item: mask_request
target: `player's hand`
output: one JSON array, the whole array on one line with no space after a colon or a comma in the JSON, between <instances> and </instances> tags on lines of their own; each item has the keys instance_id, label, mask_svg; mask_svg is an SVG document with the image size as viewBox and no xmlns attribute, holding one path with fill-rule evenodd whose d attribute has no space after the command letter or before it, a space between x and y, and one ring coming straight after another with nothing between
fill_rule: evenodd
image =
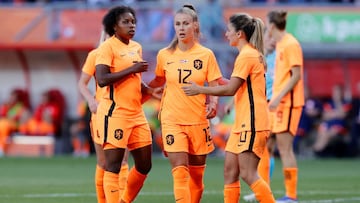
<instances>
[{"instance_id":1,"label":"player's hand","mask_svg":"<svg viewBox=\"0 0 360 203\"><path fill-rule=\"evenodd\" d=\"M280 103L280 99L276 98L275 98L270 101L268 106L270 111L272 112L276 110Z\"/></svg>"},{"instance_id":2,"label":"player's hand","mask_svg":"<svg viewBox=\"0 0 360 203\"><path fill-rule=\"evenodd\" d=\"M153 90L151 94L153 98L160 100L161 100L161 99L163 92L164 88L163 87L159 87L157 88L153 88Z\"/></svg>"},{"instance_id":3,"label":"player's hand","mask_svg":"<svg viewBox=\"0 0 360 203\"><path fill-rule=\"evenodd\" d=\"M132 67L133 68L133 72L136 73L144 72L148 71L148 65L149 65L147 61L135 61L132 63L134 63Z\"/></svg>"},{"instance_id":4,"label":"player's hand","mask_svg":"<svg viewBox=\"0 0 360 203\"><path fill-rule=\"evenodd\" d=\"M217 112L217 105L215 103L209 102L211 103L207 104L206 109L206 118L209 119L214 118L216 116Z\"/></svg>"},{"instance_id":5,"label":"player's hand","mask_svg":"<svg viewBox=\"0 0 360 203\"><path fill-rule=\"evenodd\" d=\"M98 102L94 99L91 101L89 101L88 105L91 112L92 113L96 113L98 105Z\"/></svg>"},{"instance_id":6,"label":"player's hand","mask_svg":"<svg viewBox=\"0 0 360 203\"><path fill-rule=\"evenodd\" d=\"M199 91L200 87L195 83L190 81L190 85L186 85L182 87L182 88L184 92L187 96L192 96L200 94L200 89Z\"/></svg>"}]
</instances>

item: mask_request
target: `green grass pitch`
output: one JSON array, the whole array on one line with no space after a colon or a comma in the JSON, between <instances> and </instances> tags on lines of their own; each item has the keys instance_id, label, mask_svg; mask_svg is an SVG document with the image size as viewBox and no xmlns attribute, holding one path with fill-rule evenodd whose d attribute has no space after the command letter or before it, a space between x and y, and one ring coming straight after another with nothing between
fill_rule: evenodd
<instances>
[{"instance_id":1,"label":"green grass pitch","mask_svg":"<svg viewBox=\"0 0 360 203\"><path fill-rule=\"evenodd\" d=\"M94 184L95 157L85 158L77 158L62 156L61 157L45 158L0 158L0 202L8 203L96 203ZM318 203L341 202L345 203L360 202L360 159L326 159L324 160L299 160L299 182L298 186L299 202L304 203ZM135 203L163 203L174 202L172 191L172 180L169 163L166 159L160 156L154 156L153 161L153 167L144 186L136 200ZM223 202L222 196L223 180L223 159L210 157L207 163L207 167L205 175L205 189L201 203L218 203ZM272 180L271 187L276 198L283 196L283 180L280 160L277 159L274 173ZM242 195L249 194L250 191L248 186L242 182Z\"/></svg>"}]
</instances>

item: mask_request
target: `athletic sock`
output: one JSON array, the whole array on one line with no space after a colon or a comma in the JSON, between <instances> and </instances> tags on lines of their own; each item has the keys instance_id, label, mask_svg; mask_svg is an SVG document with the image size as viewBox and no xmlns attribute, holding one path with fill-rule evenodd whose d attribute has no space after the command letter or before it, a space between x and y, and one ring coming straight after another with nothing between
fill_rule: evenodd
<instances>
[{"instance_id":1,"label":"athletic sock","mask_svg":"<svg viewBox=\"0 0 360 203\"><path fill-rule=\"evenodd\" d=\"M141 189L147 176L148 175L141 174L141 173L137 171L135 167L134 168L133 166L128 175L127 184L121 198L122 202L129 203L130 203L134 200Z\"/></svg>"},{"instance_id":2,"label":"athletic sock","mask_svg":"<svg viewBox=\"0 0 360 203\"><path fill-rule=\"evenodd\" d=\"M172 169L173 181L173 187L175 199L176 203L189 203L191 200L189 184L190 180L189 181L190 177L189 170L186 166L179 166Z\"/></svg>"},{"instance_id":3,"label":"athletic sock","mask_svg":"<svg viewBox=\"0 0 360 203\"><path fill-rule=\"evenodd\" d=\"M129 173L129 169L128 164L123 164L121 167L121 169L119 175L119 197L121 197L125 189L127 182L128 175Z\"/></svg>"},{"instance_id":4,"label":"athletic sock","mask_svg":"<svg viewBox=\"0 0 360 203\"><path fill-rule=\"evenodd\" d=\"M189 166L190 180L190 185L189 183L190 188L191 198L191 203L199 203L201 199L204 188L203 178L206 166L207 165L203 165L199 166Z\"/></svg>"},{"instance_id":5,"label":"athletic sock","mask_svg":"<svg viewBox=\"0 0 360 203\"><path fill-rule=\"evenodd\" d=\"M240 181L236 181L236 182L229 184L225 184L224 187L224 203L237 203L239 202L240 192Z\"/></svg>"},{"instance_id":6,"label":"athletic sock","mask_svg":"<svg viewBox=\"0 0 360 203\"><path fill-rule=\"evenodd\" d=\"M250 187L251 189L254 193L257 200L261 203L275 203L275 200L270 188L268 184L261 178L260 178L254 182Z\"/></svg>"},{"instance_id":7,"label":"athletic sock","mask_svg":"<svg viewBox=\"0 0 360 203\"><path fill-rule=\"evenodd\" d=\"M109 203L118 203L119 201L119 182L118 184L119 177L118 173L114 173L107 171L105 171L104 174L104 187L106 202Z\"/></svg>"},{"instance_id":8,"label":"athletic sock","mask_svg":"<svg viewBox=\"0 0 360 203\"><path fill-rule=\"evenodd\" d=\"M297 199L297 189L298 173L298 169L296 168L284 168L283 172L284 174L284 180L285 184L286 196L295 199Z\"/></svg>"},{"instance_id":9,"label":"athletic sock","mask_svg":"<svg viewBox=\"0 0 360 203\"><path fill-rule=\"evenodd\" d=\"M103 180L104 176L104 169L103 169L98 165L96 165L95 178L95 186L96 192L98 203L106 203L105 195L104 190Z\"/></svg>"}]
</instances>

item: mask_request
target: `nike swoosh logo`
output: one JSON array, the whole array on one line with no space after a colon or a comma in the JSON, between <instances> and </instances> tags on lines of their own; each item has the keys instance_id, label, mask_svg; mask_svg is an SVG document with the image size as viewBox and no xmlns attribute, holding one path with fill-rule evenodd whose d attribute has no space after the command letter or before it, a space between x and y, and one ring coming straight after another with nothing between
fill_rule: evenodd
<instances>
[{"instance_id":1,"label":"nike swoosh logo","mask_svg":"<svg viewBox=\"0 0 360 203\"><path fill-rule=\"evenodd\" d=\"M169 65L175 62L167 62L167 65Z\"/></svg>"},{"instance_id":2,"label":"nike swoosh logo","mask_svg":"<svg viewBox=\"0 0 360 203\"><path fill-rule=\"evenodd\" d=\"M119 191L117 190L111 190L112 193L117 192Z\"/></svg>"},{"instance_id":3,"label":"nike swoosh logo","mask_svg":"<svg viewBox=\"0 0 360 203\"><path fill-rule=\"evenodd\" d=\"M185 198L180 198L175 200L176 202L181 200Z\"/></svg>"}]
</instances>

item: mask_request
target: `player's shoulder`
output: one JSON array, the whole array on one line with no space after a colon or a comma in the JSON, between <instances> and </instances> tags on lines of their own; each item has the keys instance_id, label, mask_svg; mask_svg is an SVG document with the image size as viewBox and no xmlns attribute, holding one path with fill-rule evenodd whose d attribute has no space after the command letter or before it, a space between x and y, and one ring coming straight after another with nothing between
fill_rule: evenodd
<instances>
[{"instance_id":1,"label":"player's shoulder","mask_svg":"<svg viewBox=\"0 0 360 203\"><path fill-rule=\"evenodd\" d=\"M141 44L139 42L132 40L131 39L129 45L132 46L136 46L141 47Z\"/></svg>"},{"instance_id":2,"label":"player's shoulder","mask_svg":"<svg viewBox=\"0 0 360 203\"><path fill-rule=\"evenodd\" d=\"M259 51L249 44L250 45L245 45L241 50L239 54L239 58L258 58L260 55Z\"/></svg>"},{"instance_id":3,"label":"player's shoulder","mask_svg":"<svg viewBox=\"0 0 360 203\"><path fill-rule=\"evenodd\" d=\"M198 50L203 53L214 54L214 52L209 48L201 44L197 43L198 44L195 44L197 50Z\"/></svg>"},{"instance_id":4,"label":"player's shoulder","mask_svg":"<svg viewBox=\"0 0 360 203\"><path fill-rule=\"evenodd\" d=\"M96 48L92 50L88 53L89 58L90 57L95 57L98 52L98 49Z\"/></svg>"},{"instance_id":5,"label":"player's shoulder","mask_svg":"<svg viewBox=\"0 0 360 203\"><path fill-rule=\"evenodd\" d=\"M165 48L161 48L158 52L158 56L167 56L172 54L174 52L168 48L170 47L163 47Z\"/></svg>"},{"instance_id":6,"label":"player's shoulder","mask_svg":"<svg viewBox=\"0 0 360 203\"><path fill-rule=\"evenodd\" d=\"M284 40L286 45L291 46L300 46L300 45L299 41L292 35L293 34L287 33L284 38L286 39Z\"/></svg>"}]
</instances>

